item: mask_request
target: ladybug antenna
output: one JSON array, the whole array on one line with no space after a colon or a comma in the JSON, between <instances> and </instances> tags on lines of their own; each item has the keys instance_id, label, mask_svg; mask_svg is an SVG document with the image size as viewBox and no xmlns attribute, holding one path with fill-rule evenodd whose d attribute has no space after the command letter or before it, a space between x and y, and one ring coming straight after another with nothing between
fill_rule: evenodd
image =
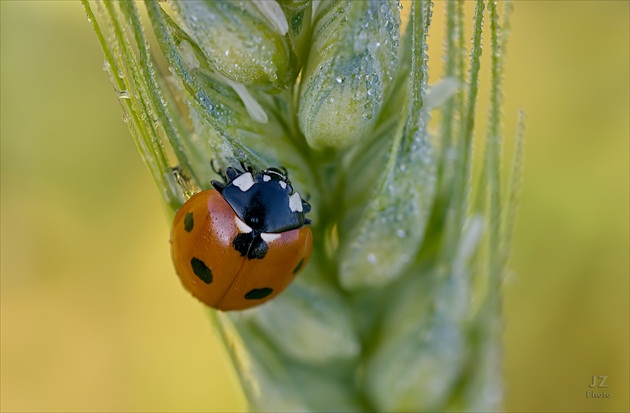
<instances>
[{"instance_id":1,"label":"ladybug antenna","mask_svg":"<svg viewBox=\"0 0 630 413\"><path fill-rule=\"evenodd\" d=\"M213 158L210 162L210 165L213 171L223 179L223 181L227 183L227 178L226 174L223 170L219 165L217 161ZM219 182L217 181L211 181L214 182Z\"/></svg>"},{"instance_id":2,"label":"ladybug antenna","mask_svg":"<svg viewBox=\"0 0 630 413\"><path fill-rule=\"evenodd\" d=\"M252 173L254 172L253 168L250 164L250 166L246 165L243 161L240 161L240 164L243 169L243 173L247 172Z\"/></svg>"},{"instance_id":3,"label":"ladybug antenna","mask_svg":"<svg viewBox=\"0 0 630 413\"><path fill-rule=\"evenodd\" d=\"M210 161L210 165L212 170L217 174L219 175L223 175L222 172L221 168L219 167L218 163L215 158L212 158Z\"/></svg>"}]
</instances>

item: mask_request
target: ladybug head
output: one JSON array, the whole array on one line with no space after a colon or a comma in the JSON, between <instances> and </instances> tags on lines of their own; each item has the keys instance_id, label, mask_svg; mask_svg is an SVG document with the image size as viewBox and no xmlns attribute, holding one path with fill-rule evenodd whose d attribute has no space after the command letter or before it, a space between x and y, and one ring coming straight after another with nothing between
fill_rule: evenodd
<instances>
[{"instance_id":1,"label":"ladybug head","mask_svg":"<svg viewBox=\"0 0 630 413\"><path fill-rule=\"evenodd\" d=\"M310 204L302 199L298 192L294 192L285 170L274 168L270 168L256 172L249 168L242 171L230 167L225 172L226 184L212 180L213 187L219 192L241 220L255 231L269 233L279 233L299 228L311 221L304 216L310 211Z\"/></svg>"}]
</instances>

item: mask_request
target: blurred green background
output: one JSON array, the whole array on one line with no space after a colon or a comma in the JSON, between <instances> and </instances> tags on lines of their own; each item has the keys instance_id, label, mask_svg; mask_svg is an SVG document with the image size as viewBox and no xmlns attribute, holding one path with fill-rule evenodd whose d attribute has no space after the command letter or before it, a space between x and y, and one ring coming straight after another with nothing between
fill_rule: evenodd
<instances>
[{"instance_id":1,"label":"blurred green background","mask_svg":"<svg viewBox=\"0 0 630 413\"><path fill-rule=\"evenodd\" d=\"M1 348L0 409L4 411L237 411L245 408L235 377L202 308L181 288L171 266L168 247L169 227L158 193L137 152L102 64L103 55L80 4L72 2L1 1ZM517 109L526 108L528 116L524 185L510 275L505 286L505 343L506 409L510 411L628 411L629 289L628 201L629 85L629 3L624 1L560 2L516 1L508 50L505 87L505 123L508 140L514 134ZM441 2L436 3L430 54L432 67L439 71L442 33ZM607 375L611 399L586 398L592 376ZM482 124L485 102L479 109Z\"/></svg>"}]
</instances>

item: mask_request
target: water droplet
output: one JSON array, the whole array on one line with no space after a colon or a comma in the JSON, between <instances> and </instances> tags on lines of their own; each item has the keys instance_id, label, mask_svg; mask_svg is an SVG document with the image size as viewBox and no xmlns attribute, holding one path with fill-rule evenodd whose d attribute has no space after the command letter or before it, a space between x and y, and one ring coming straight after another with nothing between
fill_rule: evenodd
<instances>
[{"instance_id":1,"label":"water droplet","mask_svg":"<svg viewBox=\"0 0 630 413\"><path fill-rule=\"evenodd\" d=\"M358 49L362 48L366 41L368 36L367 32L362 30L359 34L357 38L357 41L355 41L355 50Z\"/></svg>"},{"instance_id":2,"label":"water droplet","mask_svg":"<svg viewBox=\"0 0 630 413\"><path fill-rule=\"evenodd\" d=\"M343 83L345 79L341 76L337 76L335 80L339 84Z\"/></svg>"},{"instance_id":3,"label":"water droplet","mask_svg":"<svg viewBox=\"0 0 630 413\"><path fill-rule=\"evenodd\" d=\"M118 98L121 99L130 99L130 95L128 91L126 90L122 90L118 92Z\"/></svg>"},{"instance_id":4,"label":"water droplet","mask_svg":"<svg viewBox=\"0 0 630 413\"><path fill-rule=\"evenodd\" d=\"M400 238L405 238L406 236L406 232L404 230L400 229L399 228L396 232L397 236Z\"/></svg>"},{"instance_id":5,"label":"water droplet","mask_svg":"<svg viewBox=\"0 0 630 413\"><path fill-rule=\"evenodd\" d=\"M378 261L377 257L373 253L369 253L366 258L370 264L376 264Z\"/></svg>"}]
</instances>

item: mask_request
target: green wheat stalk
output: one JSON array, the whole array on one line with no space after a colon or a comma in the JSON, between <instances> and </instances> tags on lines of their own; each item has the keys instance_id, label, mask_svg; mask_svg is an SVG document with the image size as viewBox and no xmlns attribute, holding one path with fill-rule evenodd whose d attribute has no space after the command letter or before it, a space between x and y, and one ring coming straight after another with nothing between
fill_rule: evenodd
<instances>
[{"instance_id":1,"label":"green wheat stalk","mask_svg":"<svg viewBox=\"0 0 630 413\"><path fill-rule=\"evenodd\" d=\"M265 1L145 1L143 15L135 2L82 1L105 55L105 66L117 93L127 124L172 216L188 196L180 181L183 174L198 188L207 189L216 177L211 161L225 167L244 162L258 169L281 165L289 169L294 188L311 196L314 243L312 261L290 288L275 300L256 309L230 313L209 312L226 345L252 410L271 411L425 411L448 410L484 411L500 409L502 399L501 352L501 282L505 274L518 197L523 147L523 116L520 120L510 182L502 174L501 78L512 4L504 2L500 21L497 0L476 0L471 39L465 38L464 0L446 2L445 77L429 83L427 39L434 5L429 0L413 1L406 30L401 30L401 6L396 0L370 1L339 0L315 2L303 0ZM480 171L472 168L483 31L490 35L490 88L487 130ZM429 127L431 114L441 114L436 127ZM149 48L149 35L157 41Z\"/></svg>"}]
</instances>

